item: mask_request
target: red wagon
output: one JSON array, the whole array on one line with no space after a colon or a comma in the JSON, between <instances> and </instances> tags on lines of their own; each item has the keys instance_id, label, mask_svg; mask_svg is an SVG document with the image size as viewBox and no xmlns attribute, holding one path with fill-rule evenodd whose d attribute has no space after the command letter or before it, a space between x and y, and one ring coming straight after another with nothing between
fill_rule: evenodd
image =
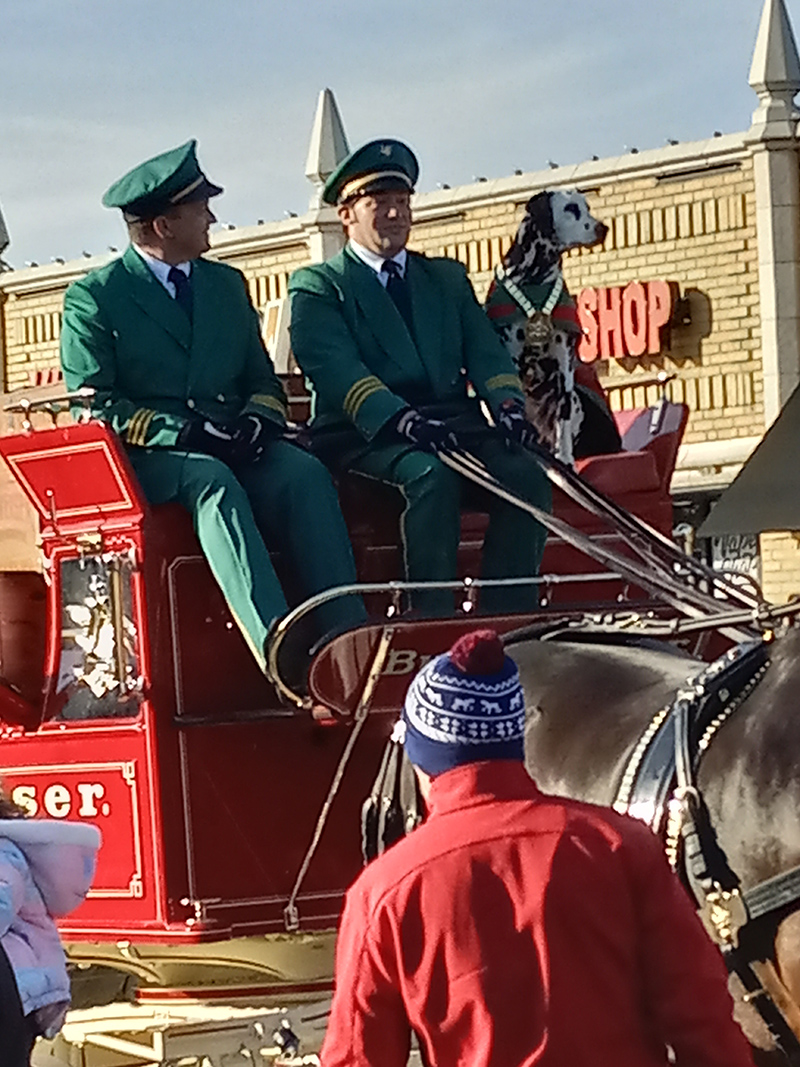
<instances>
[{"instance_id":1,"label":"red wagon","mask_svg":"<svg viewBox=\"0 0 800 1067\"><path fill-rule=\"evenodd\" d=\"M447 648L458 632L471 628L484 516L463 516L459 610L451 620L403 621L396 523L399 504L384 493L368 498L362 485L340 487L362 581L374 583L375 623L324 647L311 666L310 689L332 709L331 718L315 719L299 701L281 700L254 664L196 543L188 516L178 505L147 506L118 438L102 423L63 421L0 437L0 453L37 513L43 572L0 572L0 774L18 801L46 817L90 820L104 833L97 878L85 904L61 926L73 962L136 976L140 999L180 992L206 997L262 996L270 991L311 990L330 983L334 932L344 890L360 868L359 814L409 679L426 658ZM687 414L685 407L664 402L656 413L625 413L628 443L643 447L582 462L586 477L668 537L671 526L670 480ZM549 605L609 604L643 594L552 537L546 551L541 585ZM606 543L623 544L557 494L555 513ZM342 782L335 781L355 715L364 720ZM540 615L493 618L490 623L504 632L534 621Z\"/></svg>"}]
</instances>

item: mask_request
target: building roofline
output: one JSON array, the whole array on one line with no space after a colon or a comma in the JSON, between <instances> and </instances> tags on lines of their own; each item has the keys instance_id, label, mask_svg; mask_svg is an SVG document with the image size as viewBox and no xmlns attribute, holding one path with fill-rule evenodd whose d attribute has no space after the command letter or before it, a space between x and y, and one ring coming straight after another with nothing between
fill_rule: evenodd
<instances>
[{"instance_id":1,"label":"building roofline","mask_svg":"<svg viewBox=\"0 0 800 1067\"><path fill-rule=\"evenodd\" d=\"M752 151L743 132L584 162L415 194L413 204L415 222L425 222L447 217L454 213L495 203L522 201L537 191L546 188L572 188L587 189L614 181L648 177L666 178L690 170L695 173L741 162ZM323 213L331 215L329 221L334 221L334 209L324 207L296 217L216 232L211 235L211 255L240 256L297 244L306 240L308 230L319 224ZM18 291L33 292L62 287L93 269L109 262L114 255L104 254L65 262L8 271L0 274L0 291L10 294Z\"/></svg>"},{"instance_id":2,"label":"building roofline","mask_svg":"<svg viewBox=\"0 0 800 1067\"><path fill-rule=\"evenodd\" d=\"M703 141L685 142L674 145L532 172L416 194L413 201L415 219L420 220L451 213L458 208L473 208L484 204L520 199L533 190L570 187L587 188L612 181L646 177L667 177L689 169L696 171L715 168L726 163L738 163L750 153L745 132L711 137Z\"/></svg>"}]
</instances>

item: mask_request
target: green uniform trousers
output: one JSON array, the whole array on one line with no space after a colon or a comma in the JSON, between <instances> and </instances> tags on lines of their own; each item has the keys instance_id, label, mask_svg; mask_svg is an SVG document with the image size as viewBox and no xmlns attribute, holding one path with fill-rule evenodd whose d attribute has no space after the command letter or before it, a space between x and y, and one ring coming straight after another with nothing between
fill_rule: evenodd
<instances>
[{"instance_id":1,"label":"green uniform trousers","mask_svg":"<svg viewBox=\"0 0 800 1067\"><path fill-rule=\"evenodd\" d=\"M226 464L208 455L161 449L129 449L129 457L151 505L174 501L183 505L191 515L200 545L233 615L258 662L264 667L264 644L271 622L287 612L287 602L264 542L287 556L306 596L356 581L355 567L347 530L340 512L337 495L327 470L316 458L286 440L270 442L260 462L232 471ZM360 625L366 618L360 597L341 597L316 609L321 632Z\"/></svg>"},{"instance_id":2,"label":"green uniform trousers","mask_svg":"<svg viewBox=\"0 0 800 1067\"><path fill-rule=\"evenodd\" d=\"M407 503L401 518L401 533L408 581L444 581L456 578L461 508L465 507L488 511L489 523L483 547L481 578L533 577L537 576L547 533L531 516L462 478L433 455L398 444L373 447L348 461L347 467L371 478L397 486ZM503 485L520 497L546 511L552 509L549 482L531 455L516 447L510 448L497 432L488 430L459 437L466 449L479 458ZM482 590L480 605L481 613L496 614L531 611L539 605L536 585ZM413 605L426 614L453 614L453 593L446 591L427 591L413 595Z\"/></svg>"}]
</instances>

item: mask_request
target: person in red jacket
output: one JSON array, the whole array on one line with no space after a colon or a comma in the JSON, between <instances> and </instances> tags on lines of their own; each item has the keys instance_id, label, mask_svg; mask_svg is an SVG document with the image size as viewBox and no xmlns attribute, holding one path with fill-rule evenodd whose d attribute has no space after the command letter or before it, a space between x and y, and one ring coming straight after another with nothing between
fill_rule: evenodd
<instances>
[{"instance_id":1,"label":"person in red jacket","mask_svg":"<svg viewBox=\"0 0 800 1067\"><path fill-rule=\"evenodd\" d=\"M600 807L543 794L527 774L523 758L525 704L517 670L493 630L472 632L425 666L410 686L403 713L405 750L415 770L430 813L423 824L368 866L348 891L337 942L335 995L321 1057L322 1067L406 1067L413 1032L427 1067L656 1067L672 1062L681 1067L752 1067L751 1049L734 1021L723 960L706 935L683 888L668 867L658 840L644 824Z\"/></svg>"}]
</instances>

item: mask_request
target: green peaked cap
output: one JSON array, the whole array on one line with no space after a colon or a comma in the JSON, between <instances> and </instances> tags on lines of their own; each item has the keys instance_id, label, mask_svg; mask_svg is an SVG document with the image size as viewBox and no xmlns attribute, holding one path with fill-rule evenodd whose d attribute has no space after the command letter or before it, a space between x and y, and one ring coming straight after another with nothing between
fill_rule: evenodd
<instances>
[{"instance_id":1,"label":"green peaked cap","mask_svg":"<svg viewBox=\"0 0 800 1067\"><path fill-rule=\"evenodd\" d=\"M402 142L390 139L384 139L370 142L351 152L328 178L323 189L323 199L326 203L335 204L365 193L394 188L413 190L419 174L418 160L412 150Z\"/></svg>"},{"instance_id":2,"label":"green peaked cap","mask_svg":"<svg viewBox=\"0 0 800 1067\"><path fill-rule=\"evenodd\" d=\"M162 212L180 204L207 199L223 192L222 188L210 182L200 168L196 153L197 140L193 140L143 162L115 182L104 195L102 202L105 207L122 209L128 221L154 218Z\"/></svg>"}]
</instances>

